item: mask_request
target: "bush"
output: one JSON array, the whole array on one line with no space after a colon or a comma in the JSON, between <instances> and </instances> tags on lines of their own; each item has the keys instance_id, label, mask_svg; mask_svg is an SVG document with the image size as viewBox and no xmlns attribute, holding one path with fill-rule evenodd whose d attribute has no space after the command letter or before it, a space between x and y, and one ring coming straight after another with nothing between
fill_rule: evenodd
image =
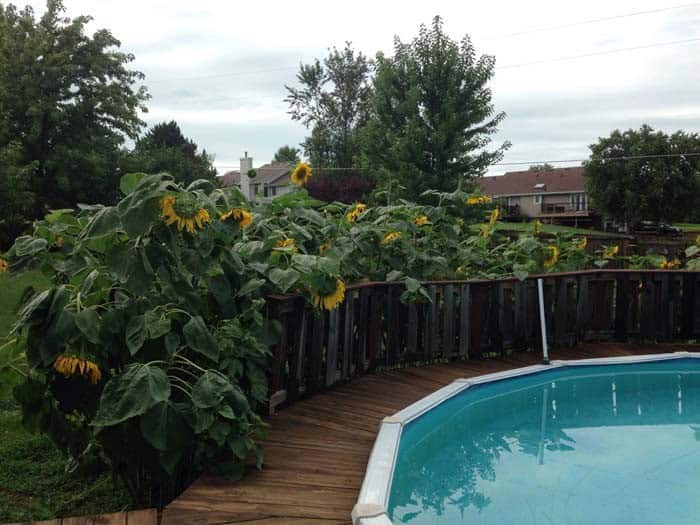
<instances>
[{"instance_id":1,"label":"bush","mask_svg":"<svg viewBox=\"0 0 700 525\"><path fill-rule=\"evenodd\" d=\"M371 193L374 188L375 184L371 177L350 170L337 172L319 170L314 170L314 174L307 183L306 187L310 196L314 198L328 203L333 202L340 202L348 204L364 200Z\"/></svg>"}]
</instances>

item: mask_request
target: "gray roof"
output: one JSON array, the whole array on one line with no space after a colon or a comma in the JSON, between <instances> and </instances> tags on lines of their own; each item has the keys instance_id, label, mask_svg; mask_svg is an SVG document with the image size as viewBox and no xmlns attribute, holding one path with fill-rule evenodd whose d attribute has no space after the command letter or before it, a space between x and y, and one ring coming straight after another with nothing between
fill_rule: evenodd
<instances>
[{"instance_id":1,"label":"gray roof","mask_svg":"<svg viewBox=\"0 0 700 525\"><path fill-rule=\"evenodd\" d=\"M257 175L254 179L250 179L252 184L258 184L280 186L287 186L289 183L289 176L294 167L294 163L280 162L272 162L255 169ZM237 169L226 173L219 178L221 186L240 186L240 173Z\"/></svg>"}]
</instances>

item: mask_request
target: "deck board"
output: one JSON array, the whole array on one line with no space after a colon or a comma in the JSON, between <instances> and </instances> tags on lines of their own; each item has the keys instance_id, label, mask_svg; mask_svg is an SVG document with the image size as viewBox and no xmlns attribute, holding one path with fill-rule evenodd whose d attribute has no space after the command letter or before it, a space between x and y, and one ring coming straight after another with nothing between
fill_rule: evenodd
<instances>
[{"instance_id":1,"label":"deck board","mask_svg":"<svg viewBox=\"0 0 700 525\"><path fill-rule=\"evenodd\" d=\"M229 482L212 475L204 475L163 510L162 524L230 524L239 523L263 525L300 524L332 525L350 524L350 513L358 495L371 449L381 420L457 378L468 377L540 363L541 355L534 353L518 353L506 358L462 361L389 371L362 376L333 389L293 404L269 419L269 433L263 445L265 449L265 465L261 471L254 471L238 482ZM699 346L675 345L639 346L606 343L582 345L574 349L559 350L551 353L551 359L575 359L690 350L700 351Z\"/></svg>"}]
</instances>

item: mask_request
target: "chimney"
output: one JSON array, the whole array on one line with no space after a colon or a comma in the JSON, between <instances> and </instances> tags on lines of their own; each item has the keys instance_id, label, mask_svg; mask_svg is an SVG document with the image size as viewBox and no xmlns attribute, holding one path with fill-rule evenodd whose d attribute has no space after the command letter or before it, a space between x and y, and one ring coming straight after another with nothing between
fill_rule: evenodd
<instances>
[{"instance_id":1,"label":"chimney","mask_svg":"<svg viewBox=\"0 0 700 525\"><path fill-rule=\"evenodd\" d=\"M243 158L240 159L240 165L239 169L240 173L240 184L241 190L245 197L250 201L254 200L254 195L252 191L250 180L248 176L248 172L253 168L253 160L250 156L249 158L246 150Z\"/></svg>"}]
</instances>

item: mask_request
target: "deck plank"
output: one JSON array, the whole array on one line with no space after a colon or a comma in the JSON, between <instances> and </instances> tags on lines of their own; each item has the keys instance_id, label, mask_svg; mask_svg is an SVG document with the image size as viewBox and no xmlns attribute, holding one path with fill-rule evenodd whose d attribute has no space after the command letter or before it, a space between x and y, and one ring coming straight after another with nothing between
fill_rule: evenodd
<instances>
[{"instance_id":1,"label":"deck plank","mask_svg":"<svg viewBox=\"0 0 700 525\"><path fill-rule=\"evenodd\" d=\"M302 524L321 525L349 524L351 510L356 500L363 478L368 458L381 420L457 378L474 376L539 363L542 357L536 353L518 353L494 359L458 361L377 373L360 377L282 409L267 420L271 424L265 443L265 465L262 470L250 472L241 482L229 482L212 475L204 475L163 511L161 524L228 524L241 523L261 525ZM586 345L551 352L551 359L572 359L692 350L700 350L698 346L668 345L646 346L607 343Z\"/></svg>"}]
</instances>

